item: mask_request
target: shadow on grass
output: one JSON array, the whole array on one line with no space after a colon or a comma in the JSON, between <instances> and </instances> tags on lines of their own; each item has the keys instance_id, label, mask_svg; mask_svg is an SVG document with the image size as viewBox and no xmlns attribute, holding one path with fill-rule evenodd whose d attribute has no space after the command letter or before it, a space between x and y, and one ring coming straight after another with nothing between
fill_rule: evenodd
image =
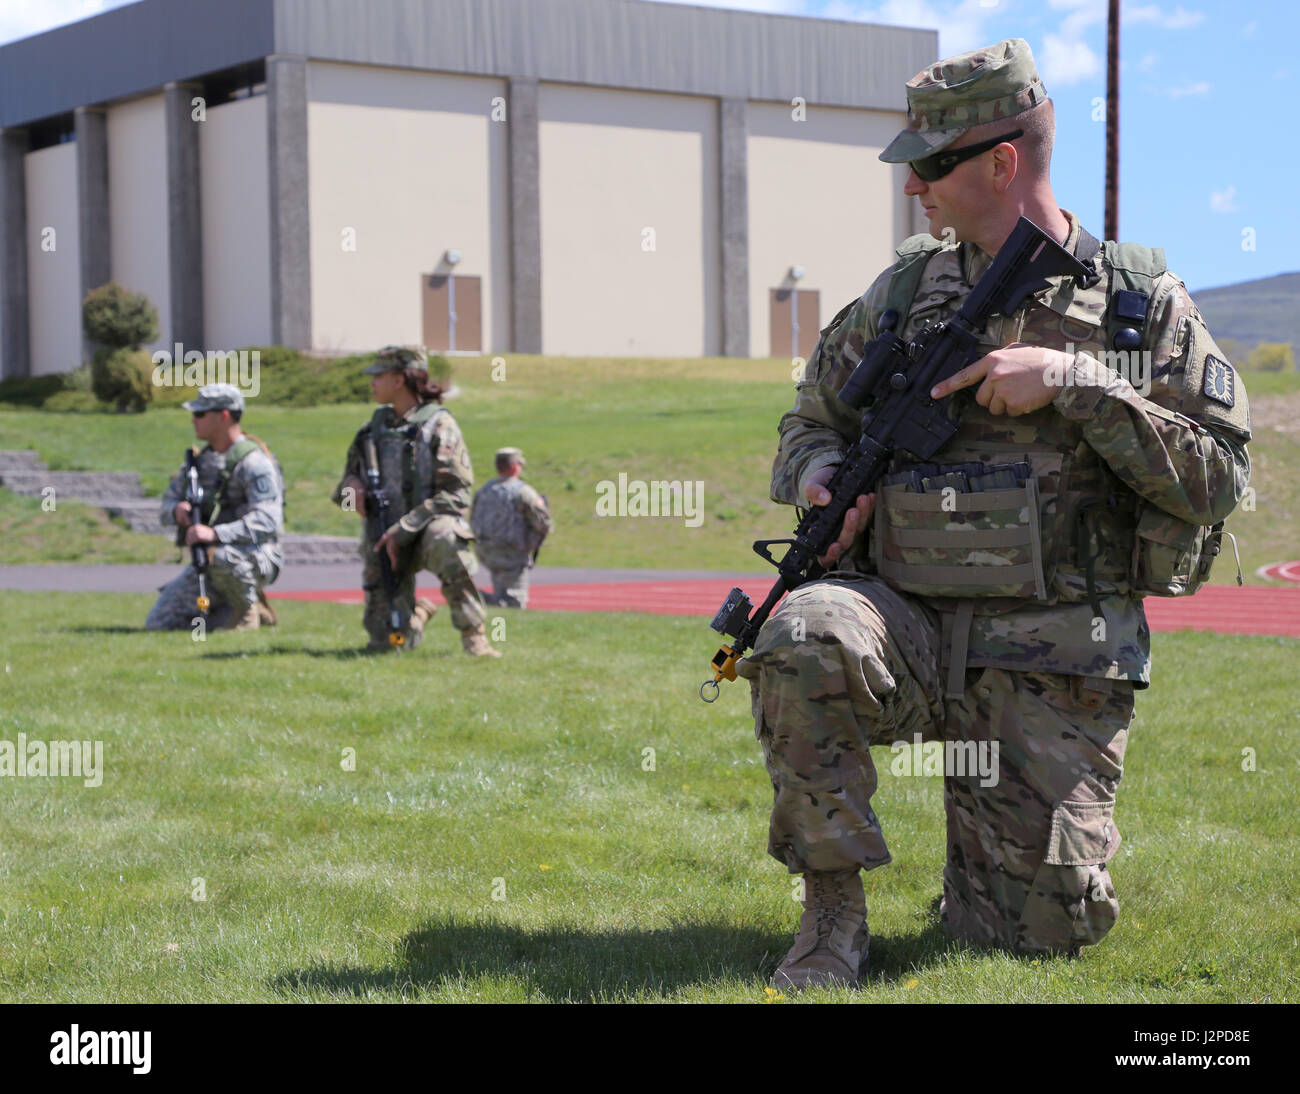
<instances>
[{"instance_id":1,"label":"shadow on grass","mask_svg":"<svg viewBox=\"0 0 1300 1094\"><path fill-rule=\"evenodd\" d=\"M340 647L316 648L285 645L276 645L267 647L242 650L229 650L205 652L199 658L205 660L239 660L268 656L301 655L311 658L350 661L403 655L392 653L388 650L371 650L365 647ZM451 651L422 647L409 656L438 659L451 656Z\"/></svg>"},{"instance_id":2,"label":"shadow on grass","mask_svg":"<svg viewBox=\"0 0 1300 1094\"><path fill-rule=\"evenodd\" d=\"M292 971L270 980L270 988L279 993L367 997L379 992L402 996L485 979L519 981L532 994L550 1001L594 1002L622 999L642 993L667 995L687 987L731 980L767 982L792 941L792 934L728 925L680 925L645 931L593 931L572 927L529 929L505 924L448 920L428 924L402 938L390 967L374 968L327 965ZM914 935L872 938L870 986L889 985L961 946L949 941L935 922Z\"/></svg>"},{"instance_id":3,"label":"shadow on grass","mask_svg":"<svg viewBox=\"0 0 1300 1094\"><path fill-rule=\"evenodd\" d=\"M127 634L139 634L156 633L147 631L142 624L138 626L112 625L84 625L59 628L62 633L97 635L108 634L122 635Z\"/></svg>"}]
</instances>

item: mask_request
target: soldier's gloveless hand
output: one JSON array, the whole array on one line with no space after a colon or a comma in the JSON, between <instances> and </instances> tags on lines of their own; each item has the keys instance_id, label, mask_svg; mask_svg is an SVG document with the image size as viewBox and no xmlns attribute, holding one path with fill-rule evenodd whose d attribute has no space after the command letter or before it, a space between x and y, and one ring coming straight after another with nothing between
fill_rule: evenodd
<instances>
[{"instance_id":1,"label":"soldier's gloveless hand","mask_svg":"<svg viewBox=\"0 0 1300 1094\"><path fill-rule=\"evenodd\" d=\"M181 501L175 507L173 512L177 525L183 528L189 526L190 520L191 504L187 501Z\"/></svg>"},{"instance_id":2,"label":"soldier's gloveless hand","mask_svg":"<svg viewBox=\"0 0 1300 1094\"><path fill-rule=\"evenodd\" d=\"M874 511L876 495L872 493L857 497L855 506L847 511L838 538L818 560L825 570L834 569L834 563L850 549L868 525ZM837 470L838 464L820 469L811 476L805 486L805 496L812 506L826 506L831 499L831 494L825 487Z\"/></svg>"}]
</instances>

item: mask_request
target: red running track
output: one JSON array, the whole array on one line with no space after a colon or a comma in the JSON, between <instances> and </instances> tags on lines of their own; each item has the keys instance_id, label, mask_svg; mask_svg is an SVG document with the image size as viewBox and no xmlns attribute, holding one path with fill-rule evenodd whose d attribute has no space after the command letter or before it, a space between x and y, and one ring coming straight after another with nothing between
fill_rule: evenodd
<instances>
[{"instance_id":1,"label":"red running track","mask_svg":"<svg viewBox=\"0 0 1300 1094\"><path fill-rule=\"evenodd\" d=\"M1262 576L1293 582L1300 583L1300 560L1276 563L1262 568L1259 572Z\"/></svg>"},{"instance_id":2,"label":"red running track","mask_svg":"<svg viewBox=\"0 0 1300 1094\"><path fill-rule=\"evenodd\" d=\"M765 598L771 581L743 576L732 581L715 579L701 580L604 582L538 585L530 589L529 610L558 611L635 611L655 614L712 616L732 586L740 585L757 604ZM1300 637L1300 589L1254 586L1206 586L1191 598L1147 598L1144 603L1152 631L1171 631L1185 628L1229 634L1278 635ZM358 589L271 593L276 598L360 605L363 593ZM420 588L417 593L438 602L444 602L437 588Z\"/></svg>"}]
</instances>

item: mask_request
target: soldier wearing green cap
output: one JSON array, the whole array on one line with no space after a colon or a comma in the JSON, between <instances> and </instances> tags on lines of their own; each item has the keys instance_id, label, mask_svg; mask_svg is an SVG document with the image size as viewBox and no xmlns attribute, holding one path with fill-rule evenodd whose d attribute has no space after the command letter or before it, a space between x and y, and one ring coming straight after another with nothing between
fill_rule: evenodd
<instances>
[{"instance_id":1,"label":"soldier wearing green cap","mask_svg":"<svg viewBox=\"0 0 1300 1094\"><path fill-rule=\"evenodd\" d=\"M371 377L372 396L381 405L350 446L342 477L332 496L335 503L366 516L366 462L373 447L383 491L395 520L375 543L363 526L362 548L365 603L363 622L370 635L370 649L391 649L391 610L377 553L385 550L400 581L396 609L404 625L399 645L410 650L418 645L437 605L427 599L415 599L416 573L424 569L436 574L465 651L475 657L500 657L486 638L484 605L472 577L478 566L471 547L474 537L467 521L473 478L469 452L456 420L442 404L443 388L429 379L426 351L420 347L387 346L363 372Z\"/></svg>"},{"instance_id":2,"label":"soldier wearing green cap","mask_svg":"<svg viewBox=\"0 0 1300 1094\"><path fill-rule=\"evenodd\" d=\"M903 192L920 200L931 232L904 240L895 262L825 327L781 425L770 496L790 505L825 505L829 479L860 431L859 416L835 397L892 309L902 338L952 316L1023 215L1091 267L1088 277L1055 277L1012 316L995 317L982 339L986 355L934 389L933 398L952 397L961 426L929 466L900 453L876 493L858 499L823 562L828 574L789 593L736 669L751 681L756 729L774 790L768 852L804 879L804 911L795 943L775 974L779 987L856 983L868 970L869 935L861 874L892 859L872 803L878 777L868 746L944 742L947 845L940 919L951 937L1028 952L1068 953L1100 941L1117 919L1119 904L1107 865L1121 842L1114 809L1136 692L1150 682L1149 634L1141 598L1195 590L1197 537L1232 512L1248 484L1249 416L1245 392L1180 280L1165 268L1163 252L1133 244L1099 243L1054 198L1048 178L1055 120L1027 43L1015 38L933 64L907 83L909 123L879 157L911 166ZM960 518L917 494L996 492L1006 523L980 535L979 516L995 499L964 498Z\"/></svg>"},{"instance_id":3,"label":"soldier wearing green cap","mask_svg":"<svg viewBox=\"0 0 1300 1094\"><path fill-rule=\"evenodd\" d=\"M182 405L191 412L194 434L204 445L195 449L200 487L213 504L210 523L204 523L187 502L185 467L170 483L160 503L163 527L184 527L187 545L208 545L208 582L211 592L210 625L245 630L278 622L263 590L275 581L284 562L279 538L283 533L283 482L279 465L265 444L242 429L241 420L246 405L242 392L233 384L221 383L200 387L196 398ZM163 589L146 619L146 629L189 629L198 615L199 576L193 564Z\"/></svg>"}]
</instances>

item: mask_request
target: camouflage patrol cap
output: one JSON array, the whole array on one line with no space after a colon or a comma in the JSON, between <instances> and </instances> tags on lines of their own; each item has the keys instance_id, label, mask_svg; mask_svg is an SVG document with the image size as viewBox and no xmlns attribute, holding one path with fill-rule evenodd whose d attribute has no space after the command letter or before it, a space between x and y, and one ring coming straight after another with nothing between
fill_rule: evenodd
<instances>
[{"instance_id":1,"label":"camouflage patrol cap","mask_svg":"<svg viewBox=\"0 0 1300 1094\"><path fill-rule=\"evenodd\" d=\"M1024 39L1016 38L941 60L921 71L907 83L909 127L900 132L878 158L895 164L920 159L946 148L973 126L1015 116L1045 101L1048 96L1039 78L1030 47Z\"/></svg>"},{"instance_id":2,"label":"camouflage patrol cap","mask_svg":"<svg viewBox=\"0 0 1300 1094\"><path fill-rule=\"evenodd\" d=\"M192 412L199 413L211 410L223 410L242 411L245 407L244 395L235 385L227 383L219 383L200 387L195 399L182 404L183 408Z\"/></svg>"},{"instance_id":3,"label":"camouflage patrol cap","mask_svg":"<svg viewBox=\"0 0 1300 1094\"><path fill-rule=\"evenodd\" d=\"M396 369L411 369L427 372L428 368L426 351L423 347L390 345L379 350L373 363L362 372L366 375L373 375Z\"/></svg>"},{"instance_id":4,"label":"camouflage patrol cap","mask_svg":"<svg viewBox=\"0 0 1300 1094\"><path fill-rule=\"evenodd\" d=\"M516 447L505 447L498 450L495 454L495 461L499 464L507 460L514 460L522 465L526 464L522 451Z\"/></svg>"}]
</instances>

